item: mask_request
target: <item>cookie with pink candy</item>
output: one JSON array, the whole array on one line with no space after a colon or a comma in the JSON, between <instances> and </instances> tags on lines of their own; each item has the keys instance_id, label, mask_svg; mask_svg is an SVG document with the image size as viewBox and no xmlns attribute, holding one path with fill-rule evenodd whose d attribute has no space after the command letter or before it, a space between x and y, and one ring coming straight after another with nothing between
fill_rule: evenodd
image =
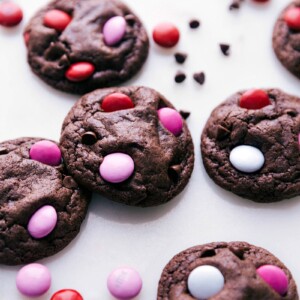
<instances>
[{"instance_id":1,"label":"cookie with pink candy","mask_svg":"<svg viewBox=\"0 0 300 300\"><path fill-rule=\"evenodd\" d=\"M91 194L83 190L66 171L62 160L61 151L57 143L39 138L20 138L0 143L0 246L0 263L10 265L25 264L55 254L69 244L79 231L85 216Z\"/></svg>"},{"instance_id":2,"label":"cookie with pink candy","mask_svg":"<svg viewBox=\"0 0 300 300\"><path fill-rule=\"evenodd\" d=\"M181 115L167 99L155 90L144 87L123 87L98 90L83 96L73 107L64 121L60 142L63 157L69 172L73 175L75 180L87 189L98 193L115 201L134 206L153 206L166 203L180 193L187 184L192 173L194 162L194 152L192 139L187 126Z\"/></svg>"}]
</instances>

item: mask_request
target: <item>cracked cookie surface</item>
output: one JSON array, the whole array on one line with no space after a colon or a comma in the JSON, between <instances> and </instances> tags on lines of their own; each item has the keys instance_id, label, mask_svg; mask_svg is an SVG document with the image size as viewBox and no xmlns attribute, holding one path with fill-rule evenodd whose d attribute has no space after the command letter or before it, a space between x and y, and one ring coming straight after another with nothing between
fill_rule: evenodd
<instances>
[{"instance_id":1,"label":"cracked cookie surface","mask_svg":"<svg viewBox=\"0 0 300 300\"><path fill-rule=\"evenodd\" d=\"M144 87L123 87L98 90L83 96L73 107L64 121L60 142L63 156L69 171L74 177L76 181L88 189L99 193L110 199L129 205L138 206L152 206L165 203L181 192L188 182L193 169L194 159L193 142L186 123L182 120L182 132L176 136L164 127L159 120L158 109L168 107L175 113L174 106L155 90ZM99 167L103 162L105 157L116 152L120 152L130 156L134 164L134 171L128 179L119 183L111 183L105 180L100 176ZM127 96L133 104L132 108L118 110L111 112L104 112L103 107L104 99L116 93ZM93 142L86 141L86 136L92 136Z\"/></svg>"},{"instance_id":2,"label":"cracked cookie surface","mask_svg":"<svg viewBox=\"0 0 300 300\"><path fill-rule=\"evenodd\" d=\"M139 71L147 57L149 45L147 34L141 22L126 5L117 0L57 0L50 3L33 17L25 30L24 35L28 50L28 61L32 69L39 77L52 86L63 91L80 94L86 93L98 88L117 85L129 79ZM113 45L106 45L102 28L108 20L116 16L123 17L126 23L124 35L120 41ZM81 69L82 74L73 81L65 74L72 65L81 62L87 63L91 70ZM50 15L50 21L45 21L45 16L54 10L62 12L63 16ZM61 17L67 19L69 15L70 20L65 20L65 25L55 19ZM64 26L58 30L49 26L59 27Z\"/></svg>"},{"instance_id":3,"label":"cracked cookie surface","mask_svg":"<svg viewBox=\"0 0 300 300\"><path fill-rule=\"evenodd\" d=\"M217 242L190 248L178 254L167 264L162 273L159 283L157 300L192 300L197 299L192 296L188 289L188 278L192 271L201 266L214 266L221 272L224 277L225 283L223 289L214 296L207 298L211 300L256 300L260 299L269 300L278 300L282 299L293 300L299 299L295 282L290 272L281 261L265 249L251 245L245 242L232 242L228 243L222 242ZM287 291L284 295L280 295L257 274L257 269L264 265L271 265L280 268L285 274L288 280Z\"/></svg>"},{"instance_id":4,"label":"cracked cookie surface","mask_svg":"<svg viewBox=\"0 0 300 300\"><path fill-rule=\"evenodd\" d=\"M37 142L43 140L38 138L21 138L0 143L0 263L12 265L29 263L48 256L55 254L69 244L79 231L87 210L90 194L80 189L75 181L67 174L62 163L54 167L35 160L31 159L29 153L32 146ZM29 222L38 210L46 206L50 206L55 209L57 216L57 222L54 228L49 234L42 238L34 238L30 233L28 227Z\"/></svg>"},{"instance_id":5,"label":"cracked cookie surface","mask_svg":"<svg viewBox=\"0 0 300 300\"><path fill-rule=\"evenodd\" d=\"M236 194L257 202L272 202L300 195L300 161L299 140L298 136L300 132L300 99L276 89L264 90L270 100L270 104L260 109L247 109L240 107L239 102L244 92L238 92L214 109L202 133L201 142L202 159L206 170L210 177L220 186ZM241 145L248 145L259 149L263 155L265 161L262 168L252 173L245 173L234 168L229 159L232 149Z\"/></svg>"}]
</instances>

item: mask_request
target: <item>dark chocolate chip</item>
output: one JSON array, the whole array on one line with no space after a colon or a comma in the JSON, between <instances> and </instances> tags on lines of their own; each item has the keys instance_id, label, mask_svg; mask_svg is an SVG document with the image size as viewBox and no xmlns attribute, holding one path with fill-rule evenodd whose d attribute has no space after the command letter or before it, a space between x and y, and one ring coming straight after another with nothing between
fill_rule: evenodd
<instances>
[{"instance_id":1,"label":"dark chocolate chip","mask_svg":"<svg viewBox=\"0 0 300 300\"><path fill-rule=\"evenodd\" d=\"M184 73L180 71L178 71L174 78L176 83L180 83L184 81L186 78L186 77L185 73Z\"/></svg>"},{"instance_id":2,"label":"dark chocolate chip","mask_svg":"<svg viewBox=\"0 0 300 300\"><path fill-rule=\"evenodd\" d=\"M174 165L170 167L169 166L168 174L172 181L176 183L178 182L180 176L181 170L182 170L180 165Z\"/></svg>"},{"instance_id":3,"label":"dark chocolate chip","mask_svg":"<svg viewBox=\"0 0 300 300\"><path fill-rule=\"evenodd\" d=\"M71 189L73 188L77 188L78 186L77 184L71 176L67 176L63 179L63 183L64 187Z\"/></svg>"},{"instance_id":4,"label":"dark chocolate chip","mask_svg":"<svg viewBox=\"0 0 300 300\"><path fill-rule=\"evenodd\" d=\"M219 45L222 52L225 56L228 56L229 55L230 45L228 44L224 44L222 43Z\"/></svg>"},{"instance_id":5,"label":"dark chocolate chip","mask_svg":"<svg viewBox=\"0 0 300 300\"><path fill-rule=\"evenodd\" d=\"M191 29L195 29L199 27L200 25L200 21L195 19L194 19L190 21L189 24L189 25Z\"/></svg>"},{"instance_id":6,"label":"dark chocolate chip","mask_svg":"<svg viewBox=\"0 0 300 300\"><path fill-rule=\"evenodd\" d=\"M7 148L3 147L0 147L0 155L7 154L8 152Z\"/></svg>"},{"instance_id":7,"label":"dark chocolate chip","mask_svg":"<svg viewBox=\"0 0 300 300\"><path fill-rule=\"evenodd\" d=\"M97 137L95 133L90 131L89 132L85 132L82 136L82 143L88 145L92 145L97 142Z\"/></svg>"},{"instance_id":8,"label":"dark chocolate chip","mask_svg":"<svg viewBox=\"0 0 300 300\"><path fill-rule=\"evenodd\" d=\"M190 115L190 112L181 110L179 112L182 117L182 118L186 120Z\"/></svg>"},{"instance_id":9,"label":"dark chocolate chip","mask_svg":"<svg viewBox=\"0 0 300 300\"><path fill-rule=\"evenodd\" d=\"M286 114L287 114L292 117L296 117L298 114L296 110L294 109L287 109L283 112Z\"/></svg>"},{"instance_id":10,"label":"dark chocolate chip","mask_svg":"<svg viewBox=\"0 0 300 300\"><path fill-rule=\"evenodd\" d=\"M187 54L185 53L178 52L174 54L175 59L177 63L183 64L185 61L187 57Z\"/></svg>"},{"instance_id":11,"label":"dark chocolate chip","mask_svg":"<svg viewBox=\"0 0 300 300\"><path fill-rule=\"evenodd\" d=\"M240 8L240 2L238 1L233 1L231 5L230 3L229 10L235 10Z\"/></svg>"},{"instance_id":12,"label":"dark chocolate chip","mask_svg":"<svg viewBox=\"0 0 300 300\"><path fill-rule=\"evenodd\" d=\"M203 72L198 72L200 73L195 73L193 76L194 80L200 84L203 85L205 81L205 73Z\"/></svg>"}]
</instances>

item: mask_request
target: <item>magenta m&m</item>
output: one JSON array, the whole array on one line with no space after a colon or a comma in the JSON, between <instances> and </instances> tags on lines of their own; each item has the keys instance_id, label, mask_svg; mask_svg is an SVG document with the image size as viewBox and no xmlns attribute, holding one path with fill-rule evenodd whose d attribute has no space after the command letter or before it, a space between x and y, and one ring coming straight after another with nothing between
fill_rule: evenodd
<instances>
[{"instance_id":1,"label":"magenta m&m","mask_svg":"<svg viewBox=\"0 0 300 300\"><path fill-rule=\"evenodd\" d=\"M95 70L95 66L92 64L88 62L76 62L78 63L73 63L67 70L65 74L65 76L69 81L74 82L79 82L84 81L91 77Z\"/></svg>"},{"instance_id":2,"label":"magenta m&m","mask_svg":"<svg viewBox=\"0 0 300 300\"><path fill-rule=\"evenodd\" d=\"M42 295L48 291L51 285L51 275L47 267L37 263L33 263L25 266L19 270L16 280L16 285L20 293L26 296L31 297L37 297Z\"/></svg>"},{"instance_id":3,"label":"magenta m&m","mask_svg":"<svg viewBox=\"0 0 300 300\"><path fill-rule=\"evenodd\" d=\"M71 21L72 20L71 16L67 14L67 13L61 10L54 9L49 11L44 15L44 25L50 28L52 28L58 31L63 31L68 25Z\"/></svg>"},{"instance_id":4,"label":"magenta m&m","mask_svg":"<svg viewBox=\"0 0 300 300\"><path fill-rule=\"evenodd\" d=\"M11 27L16 25L20 23L22 21L23 17L23 13L21 9L18 5L13 2L9 1L5 1L5 2L0 3L0 25L7 27Z\"/></svg>"},{"instance_id":5,"label":"magenta m&m","mask_svg":"<svg viewBox=\"0 0 300 300\"><path fill-rule=\"evenodd\" d=\"M178 136L182 133L183 123L181 115L174 109L166 107L158 110L158 116L160 121L165 128L169 131L176 136Z\"/></svg>"},{"instance_id":6,"label":"magenta m&m","mask_svg":"<svg viewBox=\"0 0 300 300\"><path fill-rule=\"evenodd\" d=\"M270 286L279 294L283 296L287 293L288 287L288 280L287 276L282 269L276 266L272 265L263 265L257 269L257 274Z\"/></svg>"},{"instance_id":7,"label":"magenta m&m","mask_svg":"<svg viewBox=\"0 0 300 300\"><path fill-rule=\"evenodd\" d=\"M125 34L126 30L126 21L124 17L120 16L116 16L111 18L104 24L103 31L104 40L105 44L109 46L113 46L119 43L123 38Z\"/></svg>"},{"instance_id":8,"label":"magenta m&m","mask_svg":"<svg viewBox=\"0 0 300 300\"><path fill-rule=\"evenodd\" d=\"M109 291L113 296L119 300L129 300L137 296L140 292L142 288L142 280L139 274L135 269L127 267L123 267L115 270L110 274L107 280L107 286Z\"/></svg>"},{"instance_id":9,"label":"magenta m&m","mask_svg":"<svg viewBox=\"0 0 300 300\"><path fill-rule=\"evenodd\" d=\"M61 156L61 152L58 146L53 142L46 140L42 140L44 141L35 142L37 143L33 144L30 150L30 158L32 159L48 165L55 166L59 165L61 162L62 157Z\"/></svg>"},{"instance_id":10,"label":"magenta m&m","mask_svg":"<svg viewBox=\"0 0 300 300\"><path fill-rule=\"evenodd\" d=\"M299 31L300 29L300 7L291 7L285 12L284 16L284 20L287 25L290 29Z\"/></svg>"},{"instance_id":11,"label":"magenta m&m","mask_svg":"<svg viewBox=\"0 0 300 300\"><path fill-rule=\"evenodd\" d=\"M83 298L80 293L73 289L63 289L58 291L54 294L52 296L50 300L83 300Z\"/></svg>"},{"instance_id":12,"label":"magenta m&m","mask_svg":"<svg viewBox=\"0 0 300 300\"><path fill-rule=\"evenodd\" d=\"M240 107L248 109L260 109L271 104L271 102L268 95L265 91L258 89L251 89L253 90L246 91L240 98L239 103Z\"/></svg>"},{"instance_id":13,"label":"magenta m&m","mask_svg":"<svg viewBox=\"0 0 300 300\"><path fill-rule=\"evenodd\" d=\"M153 40L159 45L166 48L170 48L176 45L178 42L180 38L180 33L177 27L173 24L169 22L162 22L164 23L160 23L154 27L153 32Z\"/></svg>"}]
</instances>

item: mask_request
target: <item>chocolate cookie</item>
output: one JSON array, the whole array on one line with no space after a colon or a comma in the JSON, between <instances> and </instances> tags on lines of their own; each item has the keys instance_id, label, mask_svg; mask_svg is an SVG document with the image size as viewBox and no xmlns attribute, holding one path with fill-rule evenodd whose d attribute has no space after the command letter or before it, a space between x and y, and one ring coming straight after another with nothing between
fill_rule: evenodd
<instances>
[{"instance_id":1,"label":"chocolate cookie","mask_svg":"<svg viewBox=\"0 0 300 300\"><path fill-rule=\"evenodd\" d=\"M285 67L292 73L300 79L300 17L300 1L297 0L288 5L283 11L276 22L273 33L273 48L278 58Z\"/></svg>"},{"instance_id":2,"label":"chocolate cookie","mask_svg":"<svg viewBox=\"0 0 300 300\"><path fill-rule=\"evenodd\" d=\"M165 203L181 192L189 180L193 167L194 161L193 144L189 131L185 122L169 101L153 89L142 87L123 87L98 90L83 96L73 107L64 121L60 143L63 156L69 171L79 183L88 189L99 193L115 201L136 206L152 206Z\"/></svg>"},{"instance_id":3,"label":"chocolate cookie","mask_svg":"<svg viewBox=\"0 0 300 300\"><path fill-rule=\"evenodd\" d=\"M196 299L225 300L257 300L261 299L268 300L278 300L282 299L291 300L295 300L299 299L295 282L290 272L282 262L268 251L262 248L254 246L244 242L221 242L207 244L190 248L176 255L167 265L164 269L159 282L158 293L157 300L189 300Z\"/></svg>"},{"instance_id":4,"label":"chocolate cookie","mask_svg":"<svg viewBox=\"0 0 300 300\"><path fill-rule=\"evenodd\" d=\"M273 202L300 195L300 157L299 144L300 122L300 99L276 89L250 90L246 92L238 92L214 109L203 131L201 141L201 147L203 162L209 176L220 186L236 194L257 202Z\"/></svg>"},{"instance_id":5,"label":"chocolate cookie","mask_svg":"<svg viewBox=\"0 0 300 300\"><path fill-rule=\"evenodd\" d=\"M38 12L31 20L25 30L24 37L28 50L28 61L34 73L46 82L56 88L67 92L83 94L98 88L117 85L129 79L139 71L147 57L149 45L147 34L140 20L134 15L130 9L118 0L57 0L52 2Z\"/></svg>"},{"instance_id":6,"label":"chocolate cookie","mask_svg":"<svg viewBox=\"0 0 300 300\"><path fill-rule=\"evenodd\" d=\"M0 263L11 265L29 263L56 253L69 244L79 231L82 222L85 216L90 195L79 188L75 181L67 174L62 163L60 150L55 143L37 138L22 138L0 143L0 250Z\"/></svg>"}]
</instances>

